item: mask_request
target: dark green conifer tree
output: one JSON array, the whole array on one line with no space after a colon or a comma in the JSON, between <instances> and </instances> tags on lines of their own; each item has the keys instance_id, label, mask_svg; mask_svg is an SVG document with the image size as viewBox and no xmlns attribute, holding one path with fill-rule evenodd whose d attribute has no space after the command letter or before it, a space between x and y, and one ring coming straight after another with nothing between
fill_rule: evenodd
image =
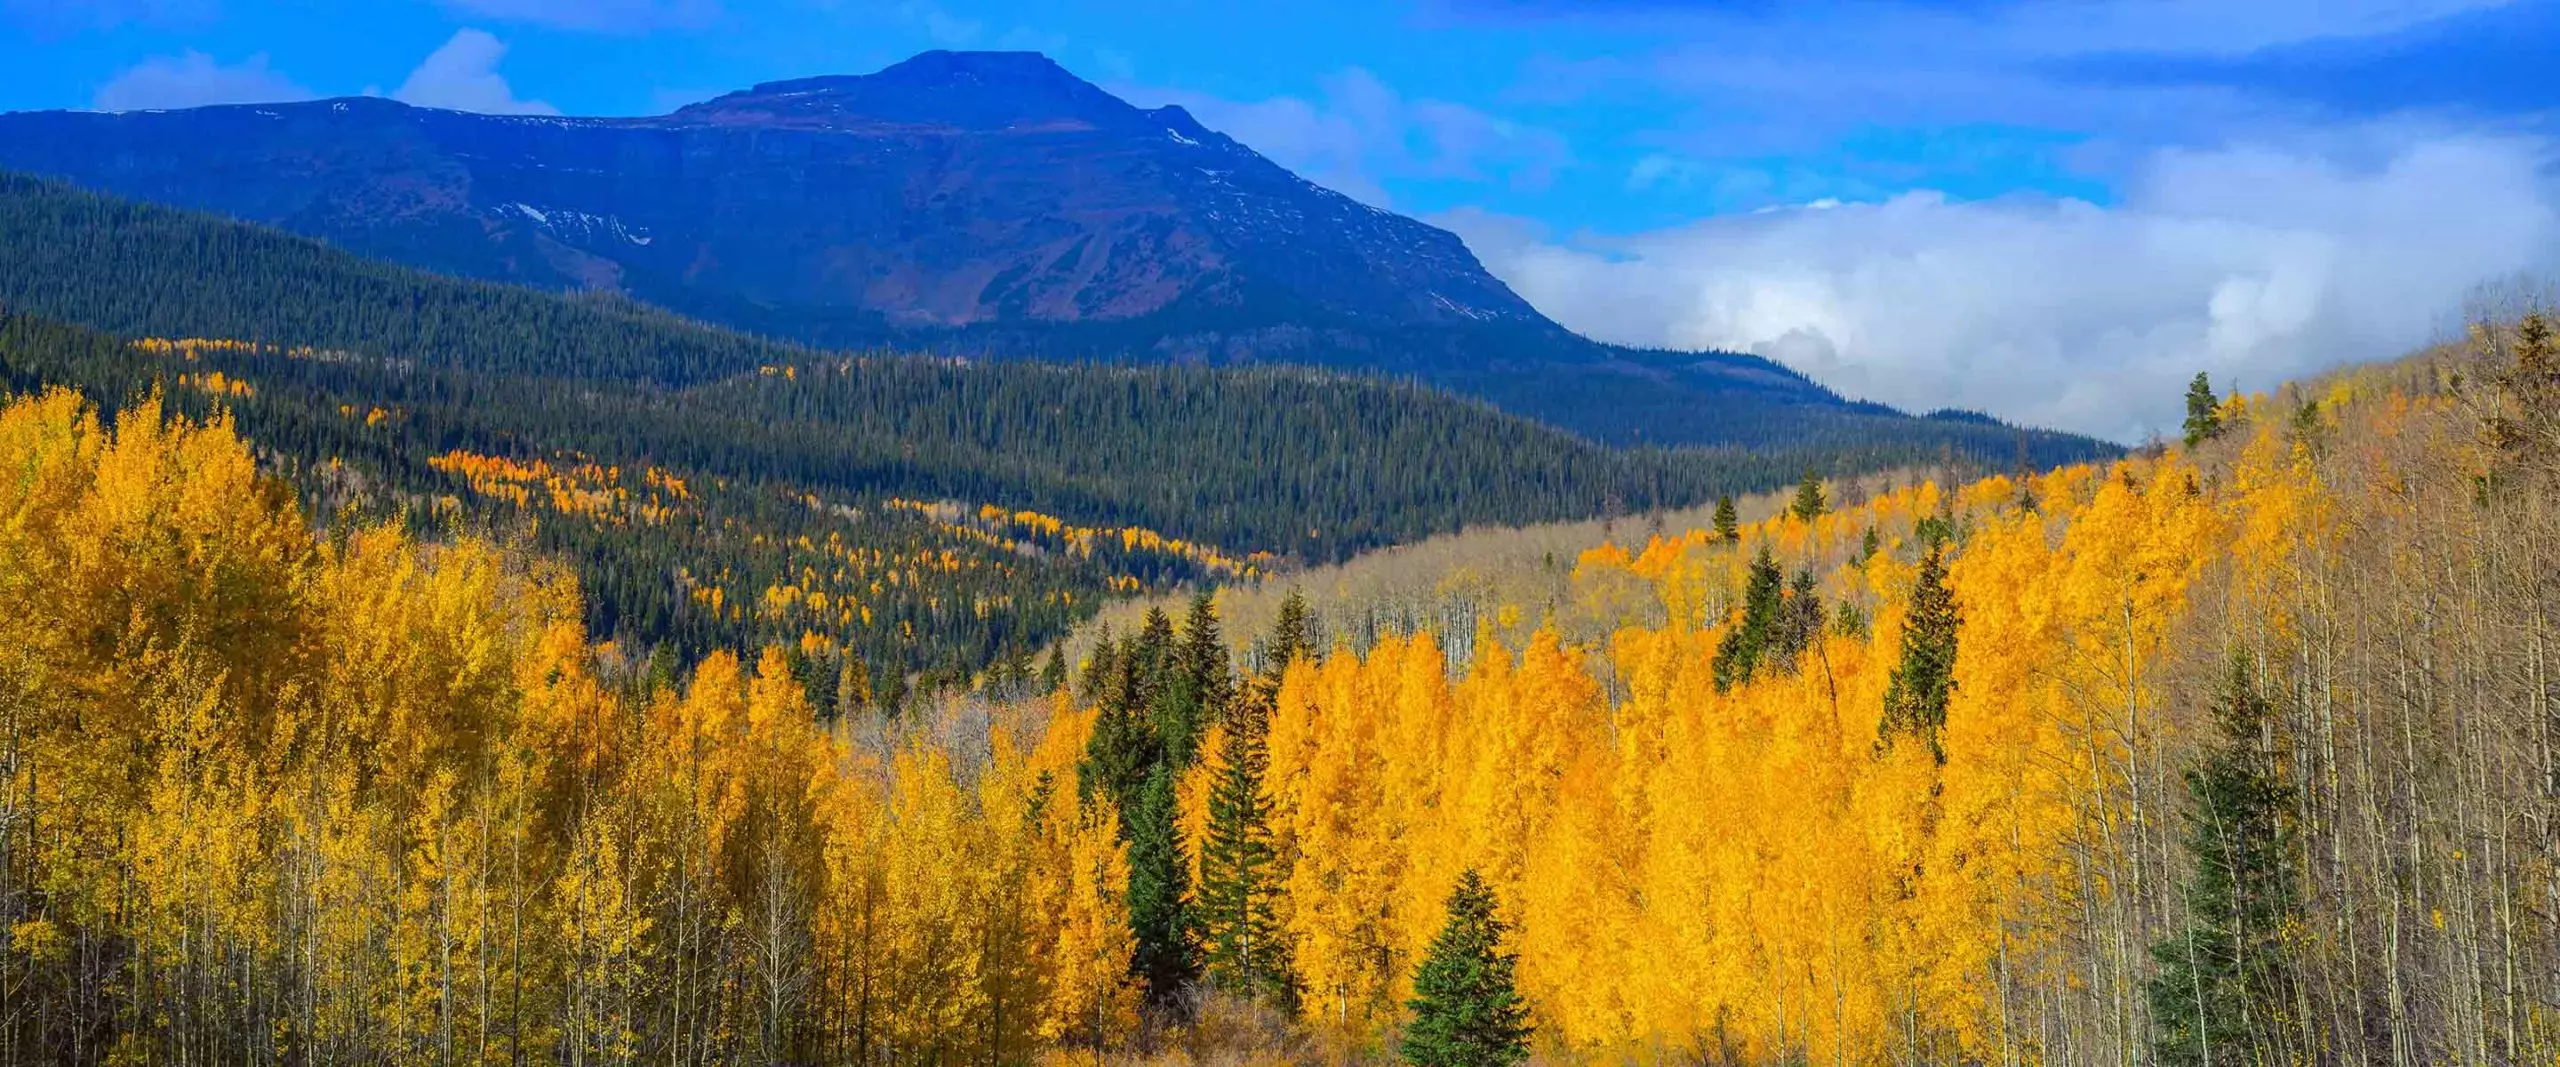
<instances>
[{"instance_id":1,"label":"dark green conifer tree","mask_svg":"<svg viewBox=\"0 0 2560 1067\"><path fill-rule=\"evenodd\" d=\"M1101 700L1088 744L1077 770L1080 793L1089 796L1098 791L1111 799L1121 814L1124 838L1134 823L1133 809L1140 789L1164 761L1164 745L1142 704L1132 703L1125 685ZM1132 672L1121 671L1124 684Z\"/></svg>"},{"instance_id":2,"label":"dark green conifer tree","mask_svg":"<svg viewBox=\"0 0 2560 1067\"><path fill-rule=\"evenodd\" d=\"M1742 618L1721 638L1712 665L1713 677L1719 692L1748 681L1754 675L1768 650L1779 620L1785 579L1769 546L1764 543L1751 565L1745 593Z\"/></svg>"},{"instance_id":3,"label":"dark green conifer tree","mask_svg":"<svg viewBox=\"0 0 2560 1067\"><path fill-rule=\"evenodd\" d=\"M1716 541L1729 543L1738 540L1738 513L1731 494L1723 494L1718 497L1713 515L1713 532Z\"/></svg>"},{"instance_id":4,"label":"dark green conifer tree","mask_svg":"<svg viewBox=\"0 0 2560 1067\"><path fill-rule=\"evenodd\" d=\"M1501 944L1508 926L1498 917L1495 896L1472 868L1461 877L1448 902L1446 923L1431 945L1415 977L1413 999L1407 1003L1415 1015L1399 1045L1403 1060L1418 1067L1511 1067L1528 1059L1531 1028L1525 1003L1513 982L1516 957Z\"/></svg>"},{"instance_id":5,"label":"dark green conifer tree","mask_svg":"<svg viewBox=\"0 0 2560 1067\"><path fill-rule=\"evenodd\" d=\"M1944 761L1941 736L1954 683L1953 674L1961 617L1946 583L1945 546L1943 541L1932 543L1920 566L1902 636L1899 663L1890 674L1883 717L1879 725L1879 745L1888 749L1903 737L1922 739L1940 762Z\"/></svg>"},{"instance_id":6,"label":"dark green conifer tree","mask_svg":"<svg viewBox=\"0 0 2560 1067\"><path fill-rule=\"evenodd\" d=\"M1264 705L1258 700L1246 700L1230 716L1210 797L1209 823L1201 851L1201 881L1197 914L1204 941L1207 977L1222 990L1285 1008L1290 981L1284 942L1275 907L1281 878L1268 827L1270 801L1262 786L1267 760Z\"/></svg>"},{"instance_id":7,"label":"dark green conifer tree","mask_svg":"<svg viewBox=\"0 0 2560 1067\"><path fill-rule=\"evenodd\" d=\"M2288 819L2294 796L2267 736L2271 708L2250 679L2246 660L2236 660L2212 711L2219 738L2200 765L2187 771L2186 848L2194 867L2184 892L2188 913L2184 927L2152 946L2160 967L2149 988L2157 1061L2167 1067L2202 1067L2290 1062L2295 1047L2283 1018L2290 1004L2291 958L2285 934L2298 913L2294 846Z\"/></svg>"},{"instance_id":8,"label":"dark green conifer tree","mask_svg":"<svg viewBox=\"0 0 2560 1067\"><path fill-rule=\"evenodd\" d=\"M1127 815L1130 874L1128 901L1130 920L1137 943L1131 969L1145 982L1149 1001L1160 1009L1179 1007L1183 995L1198 977L1198 942L1192 919L1188 851L1180 835L1174 773L1169 766L1158 764L1139 787Z\"/></svg>"},{"instance_id":9,"label":"dark green conifer tree","mask_svg":"<svg viewBox=\"0 0 2560 1067\"><path fill-rule=\"evenodd\" d=\"M2186 413L2184 424L2184 441L2191 448L2220 434L2223 428L2219 411L2219 400L2206 373L2200 371L2190 383L2185 399Z\"/></svg>"},{"instance_id":10,"label":"dark green conifer tree","mask_svg":"<svg viewBox=\"0 0 2560 1067\"><path fill-rule=\"evenodd\" d=\"M1123 647L1123 687L1137 695L1134 705L1142 711L1151 707L1155 696L1165 683L1176 641L1174 630L1168 615L1160 608L1151 607L1138 634Z\"/></svg>"},{"instance_id":11,"label":"dark green conifer tree","mask_svg":"<svg viewBox=\"0 0 2560 1067\"><path fill-rule=\"evenodd\" d=\"M1211 596L1205 591L1193 597L1179 643L1172 652L1155 710L1158 731L1164 739L1167 757L1177 769L1188 767L1195 757L1197 739L1208 723L1225 718L1235 693L1232 671Z\"/></svg>"},{"instance_id":12,"label":"dark green conifer tree","mask_svg":"<svg viewBox=\"0 0 2560 1067\"><path fill-rule=\"evenodd\" d=\"M1079 678L1077 698L1083 703L1089 705L1099 704L1118 687L1120 672L1120 650L1107 622L1098 626L1096 642Z\"/></svg>"},{"instance_id":13,"label":"dark green conifer tree","mask_svg":"<svg viewBox=\"0 0 2560 1067\"><path fill-rule=\"evenodd\" d=\"M1293 586L1284 598L1264 647L1262 673L1267 681L1275 684L1293 659L1302 656L1312 659L1320 653L1315 644L1311 613L1301 591Z\"/></svg>"},{"instance_id":14,"label":"dark green conifer tree","mask_svg":"<svg viewBox=\"0 0 2560 1067\"><path fill-rule=\"evenodd\" d=\"M1773 634L1768 661L1779 671L1791 675L1799 668L1801 657L1821 634L1827 621L1827 612L1817 590L1815 575L1809 567L1797 573L1785 598Z\"/></svg>"},{"instance_id":15,"label":"dark green conifer tree","mask_svg":"<svg viewBox=\"0 0 2560 1067\"><path fill-rule=\"evenodd\" d=\"M1808 468L1799 484L1789 510L1798 519L1809 522L1825 513L1827 505L1820 478L1814 470Z\"/></svg>"}]
</instances>

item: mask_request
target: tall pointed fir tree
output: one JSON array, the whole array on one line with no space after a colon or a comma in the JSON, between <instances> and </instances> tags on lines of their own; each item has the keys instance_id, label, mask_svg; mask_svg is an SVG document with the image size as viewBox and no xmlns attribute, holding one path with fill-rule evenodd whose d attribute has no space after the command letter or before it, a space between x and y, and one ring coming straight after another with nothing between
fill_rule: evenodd
<instances>
[{"instance_id":1,"label":"tall pointed fir tree","mask_svg":"<svg viewBox=\"0 0 2560 1067\"><path fill-rule=\"evenodd\" d=\"M1068 672L1063 644L1053 644L1039 673L1038 690L1042 695L1057 694L1067 685Z\"/></svg>"},{"instance_id":2,"label":"tall pointed fir tree","mask_svg":"<svg viewBox=\"0 0 2560 1067\"><path fill-rule=\"evenodd\" d=\"M1811 568L1799 570L1790 586L1774 626L1767 660L1779 673L1791 675L1797 672L1802 657L1819 637L1827 621L1827 613L1817 590L1817 580Z\"/></svg>"},{"instance_id":3,"label":"tall pointed fir tree","mask_svg":"<svg viewBox=\"0 0 2560 1067\"><path fill-rule=\"evenodd\" d=\"M1902 635L1899 663L1890 673L1883 716L1879 724L1879 745L1887 749L1906 737L1922 740L1941 764L1945 761L1941 735L1955 682L1953 675L1961 617L1946 582L1945 542L1933 541L1920 565Z\"/></svg>"},{"instance_id":4,"label":"tall pointed fir tree","mask_svg":"<svg viewBox=\"0 0 2560 1067\"><path fill-rule=\"evenodd\" d=\"M1120 668L1120 647L1106 621L1098 627L1096 642L1083 667L1078 683L1077 699L1087 705L1099 704L1110 696L1119 682Z\"/></svg>"},{"instance_id":5,"label":"tall pointed fir tree","mask_svg":"<svg viewBox=\"0 0 2560 1067\"><path fill-rule=\"evenodd\" d=\"M1124 837L1133 821L1133 808L1141 788L1164 762L1164 746L1142 703L1135 702L1128 679L1132 673L1123 666L1121 683L1101 700L1083 758L1078 765L1079 793L1089 796L1097 792L1109 798L1121 814Z\"/></svg>"},{"instance_id":6,"label":"tall pointed fir tree","mask_svg":"<svg viewBox=\"0 0 2560 1067\"><path fill-rule=\"evenodd\" d=\"M1414 978L1414 998L1407 1003L1415 1016L1401 1037L1401 1058L1417 1067L1511 1067L1526 1060L1531 1032L1527 1009L1514 981L1515 956L1505 951L1502 942L1508 926L1498 917L1495 895L1472 868L1462 875L1447 903L1447 918Z\"/></svg>"},{"instance_id":7,"label":"tall pointed fir tree","mask_svg":"<svg viewBox=\"0 0 2560 1067\"><path fill-rule=\"evenodd\" d=\"M1193 598L1179 642L1170 655L1165 681L1154 708L1158 730L1164 740L1167 757L1177 769L1188 767L1194 761L1197 738L1209 723L1224 718L1235 693L1232 671L1211 596L1204 591Z\"/></svg>"},{"instance_id":8,"label":"tall pointed fir tree","mask_svg":"<svg viewBox=\"0 0 2560 1067\"><path fill-rule=\"evenodd\" d=\"M2207 373L2200 371L2190 383L2185 400L2186 414L2183 428L2185 444L2190 448L2218 436L2222 430L2219 402Z\"/></svg>"},{"instance_id":9,"label":"tall pointed fir tree","mask_svg":"<svg viewBox=\"0 0 2560 1067\"><path fill-rule=\"evenodd\" d=\"M1158 693L1165 683L1175 647L1176 637L1168 615L1160 608L1150 608L1138 633L1123 646L1121 667L1123 691L1132 702L1132 706L1143 713L1151 709Z\"/></svg>"},{"instance_id":10,"label":"tall pointed fir tree","mask_svg":"<svg viewBox=\"0 0 2560 1067\"><path fill-rule=\"evenodd\" d=\"M2189 796L2185 847L2194 866L2185 891L2186 924L2152 947L2160 967L2149 988L2157 1060L2166 1067L2291 1063L2303 1046L2290 1040L2284 1017L2291 1000L2291 958L2286 936L2298 913L2294 844L2288 819L2294 796L2266 734L2272 711L2238 659L2213 708L2218 738L2201 763L2184 775Z\"/></svg>"},{"instance_id":11,"label":"tall pointed fir tree","mask_svg":"<svg viewBox=\"0 0 2560 1067\"><path fill-rule=\"evenodd\" d=\"M1770 645L1779 621L1785 579L1769 545L1763 544L1751 565L1746 586L1742 617L1721 638L1711 665L1715 688L1722 692L1752 679Z\"/></svg>"},{"instance_id":12,"label":"tall pointed fir tree","mask_svg":"<svg viewBox=\"0 0 2560 1067\"><path fill-rule=\"evenodd\" d=\"M1247 699L1229 717L1209 796L1209 820L1201 851L1197 916L1204 943L1207 976L1221 990L1286 1009L1290 984L1286 953L1275 905L1281 882L1268 826L1270 802L1262 787L1267 762L1266 717L1262 701Z\"/></svg>"},{"instance_id":13,"label":"tall pointed fir tree","mask_svg":"<svg viewBox=\"0 0 2560 1067\"><path fill-rule=\"evenodd\" d=\"M1284 597L1269 635L1264 641L1262 673L1267 684L1275 685L1292 660L1301 656L1312 659L1317 656L1311 613L1305 598L1299 589L1292 587Z\"/></svg>"},{"instance_id":14,"label":"tall pointed fir tree","mask_svg":"<svg viewBox=\"0 0 2560 1067\"><path fill-rule=\"evenodd\" d=\"M1729 544L1739 539L1738 513L1731 494L1721 494L1717 499L1713 515L1713 534L1716 541Z\"/></svg>"},{"instance_id":15,"label":"tall pointed fir tree","mask_svg":"<svg viewBox=\"0 0 2560 1067\"><path fill-rule=\"evenodd\" d=\"M1161 1009L1177 1009L1198 975L1198 947L1189 882L1190 859L1180 833L1174 771L1160 764L1140 787L1128 816L1130 881L1129 886L1129 915L1137 946L1131 969L1146 983L1149 1002Z\"/></svg>"},{"instance_id":16,"label":"tall pointed fir tree","mask_svg":"<svg viewBox=\"0 0 2560 1067\"><path fill-rule=\"evenodd\" d=\"M1788 509L1798 519L1809 522L1826 513L1827 504L1820 479L1816 471L1807 468Z\"/></svg>"}]
</instances>

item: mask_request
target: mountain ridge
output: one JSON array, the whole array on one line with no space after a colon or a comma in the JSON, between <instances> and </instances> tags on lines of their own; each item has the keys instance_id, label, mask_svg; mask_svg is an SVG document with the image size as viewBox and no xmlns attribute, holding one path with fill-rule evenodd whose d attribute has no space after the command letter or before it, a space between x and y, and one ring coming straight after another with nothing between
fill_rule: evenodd
<instances>
[{"instance_id":1,"label":"mountain ridge","mask_svg":"<svg viewBox=\"0 0 2560 1067\"><path fill-rule=\"evenodd\" d=\"M128 113L34 112L0 115L0 168L52 176L101 191L273 225L366 254L452 274L559 289L613 291L705 321L825 347L925 349L987 357L1194 363L1301 363L1449 387L1602 442L1774 446L1859 422L1860 432L1929 436L1929 425L1884 428L1885 407L1851 402L1781 364L1742 354L1645 352L1592 342L1553 323L1488 272L1456 235L1311 183L1177 108L1137 108L1037 53L928 52L874 73L770 81L651 117L484 116L365 98Z\"/></svg>"}]
</instances>

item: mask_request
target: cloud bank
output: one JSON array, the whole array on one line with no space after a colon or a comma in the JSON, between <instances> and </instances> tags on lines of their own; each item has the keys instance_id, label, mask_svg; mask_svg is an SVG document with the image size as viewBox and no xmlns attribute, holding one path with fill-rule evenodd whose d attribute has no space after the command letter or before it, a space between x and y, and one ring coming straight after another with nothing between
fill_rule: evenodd
<instances>
[{"instance_id":1,"label":"cloud bank","mask_svg":"<svg viewBox=\"0 0 2560 1067\"><path fill-rule=\"evenodd\" d=\"M392 95L395 99L417 106L493 114L557 115L558 109L543 101L519 99L496 68L507 47L493 35L481 30L465 27L424 60Z\"/></svg>"},{"instance_id":2,"label":"cloud bank","mask_svg":"<svg viewBox=\"0 0 2560 1067\"><path fill-rule=\"evenodd\" d=\"M119 74L96 91L91 105L98 110L115 111L182 108L223 104L278 102L310 99L314 94L270 67L267 55L254 55L235 65L225 65L200 52L190 50L175 56L149 58Z\"/></svg>"},{"instance_id":3,"label":"cloud bank","mask_svg":"<svg viewBox=\"0 0 2560 1067\"><path fill-rule=\"evenodd\" d=\"M1460 233L1494 273L1564 325L1605 340L1653 346L1742 350L1777 358L1845 392L1918 409L1960 404L2013 419L2131 441L2175 426L2181 385L2198 370L2256 389L2344 362L2393 357L2435 337L2478 284L2550 267L2560 247L2560 198L2543 169L2551 147L2537 138L2441 135L2405 139L2375 160L2263 147L2158 151L2139 167L2118 204L2030 196L1965 202L1922 190L1871 203L1826 203L1701 221L1655 232L1558 240L1523 221L1463 210L1433 220Z\"/></svg>"}]
</instances>

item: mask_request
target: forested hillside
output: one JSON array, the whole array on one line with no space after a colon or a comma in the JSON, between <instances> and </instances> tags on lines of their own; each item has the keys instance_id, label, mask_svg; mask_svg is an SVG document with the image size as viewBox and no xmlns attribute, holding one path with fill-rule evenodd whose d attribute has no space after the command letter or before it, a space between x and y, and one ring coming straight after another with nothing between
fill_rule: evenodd
<instances>
[{"instance_id":1,"label":"forested hillside","mask_svg":"<svg viewBox=\"0 0 2560 1067\"><path fill-rule=\"evenodd\" d=\"M1022 662L1109 596L1356 551L1468 526L1674 506L1737 488L1778 484L1808 466L1850 470L1946 448L1947 442L1820 443L1782 452L1613 450L1422 387L1299 370L1055 365L822 352L707 327L613 297L570 297L414 272L259 228L0 175L0 369L16 387L73 385L111 409L163 382L168 403L200 415L218 398L273 468L290 474L315 514L408 515L420 533L453 523L526 535L579 571L597 633L694 654L779 640L807 644L812 691L825 701L848 666L896 688L917 670L946 683ZM1971 427L1958 440L1971 455L2090 454L2105 447L2082 439ZM57 321L86 325L141 347L59 328Z\"/></svg>"},{"instance_id":2,"label":"forested hillside","mask_svg":"<svg viewBox=\"0 0 2560 1067\"><path fill-rule=\"evenodd\" d=\"M1032 686L1049 695L819 720L783 649L655 670L583 631L577 585L563 569L469 538L421 546L393 525L316 530L223 418L199 425L137 403L106 427L68 392L17 401L0 418L0 874L0 1060L68 1062L993 1062L1143 1053L1170 1062L1385 1054L1746 1063L2525 1063L2560 1052L2560 893L2550 607L2560 599L2560 345L2532 317L2454 348L2269 396L2197 397L2185 447L2021 478L1907 485L1852 506L1809 484L1776 516L1591 550L1572 563L1574 588L1643 589L1605 641L1480 636L1461 660L1426 633L1327 652L1293 609L1256 640L1271 668L1242 673L1207 598Z\"/></svg>"},{"instance_id":3,"label":"forested hillside","mask_svg":"<svg viewBox=\"0 0 2560 1067\"><path fill-rule=\"evenodd\" d=\"M407 514L418 533L456 525L523 535L579 570L598 634L687 653L780 640L807 648L796 664L825 705L843 688L879 688L894 700L916 669L949 684L998 668L1019 679L1033 653L1108 597L1353 551L1465 525L1676 504L1733 484L1769 484L1803 463L1872 463L1855 450L1759 455L1608 450L1425 388L1284 369L1117 368L826 353L715 330L609 297L568 297L416 273L249 226L109 200L26 179L0 179L0 369L16 389L77 385L111 409L161 383L168 403L199 416L221 403L318 514ZM61 328L56 319L111 331L113 338Z\"/></svg>"}]
</instances>

